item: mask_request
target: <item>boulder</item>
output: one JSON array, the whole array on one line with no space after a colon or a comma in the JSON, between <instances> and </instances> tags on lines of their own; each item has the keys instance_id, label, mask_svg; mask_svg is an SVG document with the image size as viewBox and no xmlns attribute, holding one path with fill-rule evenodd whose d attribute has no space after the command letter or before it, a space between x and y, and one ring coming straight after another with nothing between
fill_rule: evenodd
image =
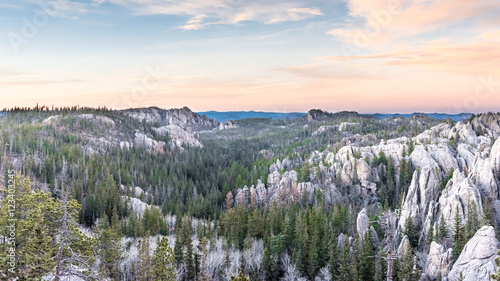
<instances>
[{"instance_id":1,"label":"boulder","mask_svg":"<svg viewBox=\"0 0 500 281\"><path fill-rule=\"evenodd\" d=\"M363 208L359 213L357 217L357 232L361 239L363 239L365 235L365 234L369 229L370 224L369 223L369 218L367 214L366 208Z\"/></svg>"},{"instance_id":2,"label":"boulder","mask_svg":"<svg viewBox=\"0 0 500 281\"><path fill-rule=\"evenodd\" d=\"M473 238L470 239L465 246L462 252L453 267L448 276L448 280L457 280L461 272L465 281L491 281L490 274L495 273L497 269L494 260L497 256L497 251L500 246L500 242L495 237L495 229L491 226L484 226L477 231Z\"/></svg>"},{"instance_id":3,"label":"boulder","mask_svg":"<svg viewBox=\"0 0 500 281\"><path fill-rule=\"evenodd\" d=\"M430 250L427 258L427 262L424 271L427 277L431 280L441 280L441 278L447 276L449 272L450 268L450 264L452 259L452 249L445 250L445 247L433 241L430 246Z\"/></svg>"}]
</instances>

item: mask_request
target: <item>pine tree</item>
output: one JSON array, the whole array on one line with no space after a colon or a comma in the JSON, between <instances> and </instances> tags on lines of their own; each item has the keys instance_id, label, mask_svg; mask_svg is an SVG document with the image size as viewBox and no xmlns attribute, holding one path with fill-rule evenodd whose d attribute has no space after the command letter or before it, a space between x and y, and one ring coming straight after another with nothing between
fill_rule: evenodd
<instances>
[{"instance_id":1,"label":"pine tree","mask_svg":"<svg viewBox=\"0 0 500 281\"><path fill-rule=\"evenodd\" d=\"M386 252L381 249L376 260L376 269L375 280L380 281L385 281L387 277L387 259L386 261L387 256L387 252Z\"/></svg>"},{"instance_id":2,"label":"pine tree","mask_svg":"<svg viewBox=\"0 0 500 281\"><path fill-rule=\"evenodd\" d=\"M435 238L434 233L434 228L432 224L431 225L427 235L427 239L426 241L429 246Z\"/></svg>"},{"instance_id":3,"label":"pine tree","mask_svg":"<svg viewBox=\"0 0 500 281\"><path fill-rule=\"evenodd\" d=\"M412 248L416 248L418 245L418 234L416 229L413 223L413 219L411 215L409 215L406 220L405 222L404 235L406 235L408 238L410 242L410 244Z\"/></svg>"},{"instance_id":4,"label":"pine tree","mask_svg":"<svg viewBox=\"0 0 500 281\"><path fill-rule=\"evenodd\" d=\"M475 202L476 201L469 200L467 207L467 212L468 216L465 229L466 231L466 240L468 240L474 236L479 227L480 222L478 217L477 206Z\"/></svg>"},{"instance_id":5,"label":"pine tree","mask_svg":"<svg viewBox=\"0 0 500 281\"><path fill-rule=\"evenodd\" d=\"M399 280L404 281L418 281L420 278L420 273L416 266L414 258L411 247L409 243L405 243L405 253L403 257L401 268L402 269L398 272L398 276Z\"/></svg>"},{"instance_id":6,"label":"pine tree","mask_svg":"<svg viewBox=\"0 0 500 281\"><path fill-rule=\"evenodd\" d=\"M55 263L53 259L52 238L46 235L46 231L45 222L40 209L38 208L33 211L32 216L34 224L32 234L28 238L25 245L23 258L23 262L26 266L22 276L27 280L41 280L41 277L45 275L53 269L55 265Z\"/></svg>"},{"instance_id":7,"label":"pine tree","mask_svg":"<svg viewBox=\"0 0 500 281\"><path fill-rule=\"evenodd\" d=\"M176 281L176 276L175 257L172 249L169 245L168 237L161 237L161 240L159 237L158 240L157 247L154 254L154 258L153 273L155 277L155 280L170 281Z\"/></svg>"},{"instance_id":8,"label":"pine tree","mask_svg":"<svg viewBox=\"0 0 500 281\"><path fill-rule=\"evenodd\" d=\"M238 277L232 276L231 277L231 281L250 281L246 275L241 271L239 271L239 273Z\"/></svg>"},{"instance_id":9,"label":"pine tree","mask_svg":"<svg viewBox=\"0 0 500 281\"><path fill-rule=\"evenodd\" d=\"M444 218L443 213L440 218L438 229L438 232L436 233L439 240L444 239L448 237L448 227Z\"/></svg>"},{"instance_id":10,"label":"pine tree","mask_svg":"<svg viewBox=\"0 0 500 281\"><path fill-rule=\"evenodd\" d=\"M364 236L362 244L361 254L359 264L359 276L361 280L372 281L375 277L375 262L373 245L371 236L368 230Z\"/></svg>"},{"instance_id":11,"label":"pine tree","mask_svg":"<svg viewBox=\"0 0 500 281\"><path fill-rule=\"evenodd\" d=\"M329 260L329 268L332 275L332 276L336 276L338 273L337 274L338 262L338 257L339 253L337 247L337 240L334 233L332 233L331 236L329 243L330 245L329 253L330 251Z\"/></svg>"},{"instance_id":12,"label":"pine tree","mask_svg":"<svg viewBox=\"0 0 500 281\"><path fill-rule=\"evenodd\" d=\"M98 231L97 252L100 258L101 263L100 268L101 272L112 280L119 280L120 276L119 265L123 258L121 251L121 239L119 235L115 229L109 226L106 215L98 226Z\"/></svg>"},{"instance_id":13,"label":"pine tree","mask_svg":"<svg viewBox=\"0 0 500 281\"><path fill-rule=\"evenodd\" d=\"M77 218L82 206L74 199L70 200L68 189L64 184L62 188L63 189L59 190L61 198L59 201L59 211L61 215L60 221L60 225L58 230L57 253L54 258L56 262L54 280L59 281L62 276L78 276L95 277L95 270L92 266L95 261L94 250L96 243L95 238L90 238L81 231L78 227Z\"/></svg>"},{"instance_id":14,"label":"pine tree","mask_svg":"<svg viewBox=\"0 0 500 281\"><path fill-rule=\"evenodd\" d=\"M454 242L453 249L452 254L453 252L453 262L455 262L458 258L465 244L465 230L461 223L461 219L459 211L458 206L456 208L455 215L453 233L453 238Z\"/></svg>"},{"instance_id":15,"label":"pine tree","mask_svg":"<svg viewBox=\"0 0 500 281\"><path fill-rule=\"evenodd\" d=\"M179 214L177 217L176 215L175 230L175 234L174 253L175 258L178 265L182 262L183 258L183 247L184 239L182 229L182 218Z\"/></svg>"},{"instance_id":16,"label":"pine tree","mask_svg":"<svg viewBox=\"0 0 500 281\"><path fill-rule=\"evenodd\" d=\"M139 272L138 280L141 281L153 281L152 260L150 253L151 249L150 250L149 238L150 234L151 233L147 232L145 237L141 240L139 240L139 255L140 259Z\"/></svg>"},{"instance_id":17,"label":"pine tree","mask_svg":"<svg viewBox=\"0 0 500 281\"><path fill-rule=\"evenodd\" d=\"M483 212L481 224L484 225L491 225L491 224L493 220L491 209L491 206L488 198L486 196L483 201Z\"/></svg>"},{"instance_id":18,"label":"pine tree","mask_svg":"<svg viewBox=\"0 0 500 281\"><path fill-rule=\"evenodd\" d=\"M209 251L208 246L209 242L207 238L203 237L199 242L198 249L201 259L201 265L200 272L198 276L198 281L206 281L210 280L210 279L207 274L208 274L208 265L206 259Z\"/></svg>"},{"instance_id":19,"label":"pine tree","mask_svg":"<svg viewBox=\"0 0 500 281\"><path fill-rule=\"evenodd\" d=\"M196 272L192 240L193 231L190 217L185 216L183 219L182 227L183 245L183 262L186 267L186 280L195 280L196 276Z\"/></svg>"},{"instance_id":20,"label":"pine tree","mask_svg":"<svg viewBox=\"0 0 500 281\"><path fill-rule=\"evenodd\" d=\"M350 251L350 247L348 242L348 238L346 237L340 254L339 261L339 265L337 274L334 278L338 281L351 281L351 268Z\"/></svg>"},{"instance_id":21,"label":"pine tree","mask_svg":"<svg viewBox=\"0 0 500 281\"><path fill-rule=\"evenodd\" d=\"M498 270L496 274L491 274L491 278L496 281L500 281L500 248L497 252L497 256L494 260L496 265L498 269Z\"/></svg>"}]
</instances>

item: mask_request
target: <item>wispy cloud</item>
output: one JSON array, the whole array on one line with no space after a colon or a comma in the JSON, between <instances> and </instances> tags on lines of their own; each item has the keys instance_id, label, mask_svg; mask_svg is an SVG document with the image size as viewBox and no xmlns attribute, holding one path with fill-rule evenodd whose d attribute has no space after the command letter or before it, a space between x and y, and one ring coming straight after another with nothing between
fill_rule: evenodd
<instances>
[{"instance_id":1,"label":"wispy cloud","mask_svg":"<svg viewBox=\"0 0 500 281\"><path fill-rule=\"evenodd\" d=\"M8 81L0 81L0 87L5 86L24 86L43 85L54 84L67 83L71 83L82 82L82 80L76 79L69 79L65 80L28 80Z\"/></svg>"},{"instance_id":2,"label":"wispy cloud","mask_svg":"<svg viewBox=\"0 0 500 281\"><path fill-rule=\"evenodd\" d=\"M381 65L392 66L417 66L436 71L464 74L476 74L480 75L486 73L500 73L500 50L498 47L498 41L483 41L459 43L452 44L444 39L439 41L428 42L419 47L409 51L395 51L384 53L379 53L364 55L351 56L350 60L368 60ZM341 56L331 56L329 57L322 57L318 60L327 61L345 61L345 57ZM486 37L495 36L496 32L489 33L485 32Z\"/></svg>"},{"instance_id":3,"label":"wispy cloud","mask_svg":"<svg viewBox=\"0 0 500 281\"><path fill-rule=\"evenodd\" d=\"M108 0L108 2L126 7L138 15L152 15L156 14L175 15L185 16L189 18L184 25L180 26L181 29L192 30L201 29L210 25L231 24L237 24L246 21L253 21L266 24L270 24L289 21L299 21L311 18L317 16L323 15L320 9L306 3L297 1L295 2L272 0L245 1L241 0L188 0L184 1L166 0Z\"/></svg>"},{"instance_id":4,"label":"wispy cloud","mask_svg":"<svg viewBox=\"0 0 500 281\"><path fill-rule=\"evenodd\" d=\"M381 72L375 75L370 73L368 69L362 69L361 67L354 69L350 70L343 67L339 67L339 64L313 63L315 64L311 64L297 65L285 67L279 67L274 70L279 71L285 71L289 73L301 77L318 79L316 78L328 79L338 81L366 80L377 79L382 79Z\"/></svg>"},{"instance_id":5,"label":"wispy cloud","mask_svg":"<svg viewBox=\"0 0 500 281\"><path fill-rule=\"evenodd\" d=\"M471 31L482 30L477 27L487 25L494 26L498 21L498 14L500 14L500 6L497 0L478 0L474 1L464 0L431 0L427 1L415 0L401 0L397 1L381 0L366 1L362 0L348 0L349 13L351 17L349 22L330 31L330 34L347 43L360 45L360 41L368 41L363 47L370 49L392 45L399 40L403 40L428 33L436 32L439 28L441 35L447 28L456 31L457 37Z\"/></svg>"}]
</instances>

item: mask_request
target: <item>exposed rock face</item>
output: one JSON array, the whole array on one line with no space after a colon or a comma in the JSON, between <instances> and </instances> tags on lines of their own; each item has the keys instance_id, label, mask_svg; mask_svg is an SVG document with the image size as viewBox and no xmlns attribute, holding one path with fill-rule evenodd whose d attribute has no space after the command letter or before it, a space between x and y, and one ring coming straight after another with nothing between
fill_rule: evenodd
<instances>
[{"instance_id":1,"label":"exposed rock face","mask_svg":"<svg viewBox=\"0 0 500 281\"><path fill-rule=\"evenodd\" d=\"M115 126L115 122L111 119L105 116L90 114L81 114L77 117L81 119L86 119L91 121L94 122L99 122L105 125L113 127Z\"/></svg>"},{"instance_id":2,"label":"exposed rock face","mask_svg":"<svg viewBox=\"0 0 500 281\"><path fill-rule=\"evenodd\" d=\"M115 126L115 122L110 118L105 116L92 114L81 114L73 116L79 119L84 119L97 124L101 124L109 127L113 127ZM61 118L61 116L59 115L54 115L56 116L51 116L42 121L42 125L51 125L55 122Z\"/></svg>"},{"instance_id":3,"label":"exposed rock face","mask_svg":"<svg viewBox=\"0 0 500 281\"><path fill-rule=\"evenodd\" d=\"M182 149L182 145L186 145L190 147L197 147L202 148L203 144L199 141L197 137L192 131L187 128L183 129L176 125L169 125L153 129L160 135L163 136L167 136L171 139L169 142L171 148L177 147Z\"/></svg>"},{"instance_id":4,"label":"exposed rock face","mask_svg":"<svg viewBox=\"0 0 500 281\"><path fill-rule=\"evenodd\" d=\"M51 116L42 121L42 125L49 125L54 124L52 123L60 117L59 115L54 115L56 116Z\"/></svg>"},{"instance_id":5,"label":"exposed rock face","mask_svg":"<svg viewBox=\"0 0 500 281\"><path fill-rule=\"evenodd\" d=\"M313 109L308 112L307 116L303 117L309 122L314 121L320 121L325 119L331 117L331 114L327 112L317 109Z\"/></svg>"},{"instance_id":6,"label":"exposed rock face","mask_svg":"<svg viewBox=\"0 0 500 281\"><path fill-rule=\"evenodd\" d=\"M500 138L497 138L491 149L490 155L491 163L494 172L497 176L497 178L500 178Z\"/></svg>"},{"instance_id":7,"label":"exposed rock face","mask_svg":"<svg viewBox=\"0 0 500 281\"><path fill-rule=\"evenodd\" d=\"M338 126L334 126L336 125L332 126L320 126L316 131L312 132L311 136L316 136L324 133L330 131L334 131L338 130Z\"/></svg>"},{"instance_id":8,"label":"exposed rock face","mask_svg":"<svg viewBox=\"0 0 500 281\"><path fill-rule=\"evenodd\" d=\"M452 250L451 248L447 250L441 245L433 241L430 246L430 250L427 259L426 268L425 266L424 272L430 280L441 280L441 278L447 276L449 272L450 268L450 264L452 259Z\"/></svg>"},{"instance_id":9,"label":"exposed rock face","mask_svg":"<svg viewBox=\"0 0 500 281\"><path fill-rule=\"evenodd\" d=\"M166 110L155 107L149 107L151 108L131 109L123 111L127 115L140 121L144 120L151 123L158 123L162 126L171 125L176 125L182 127L188 127L193 130L212 129L219 126L219 122L214 119L210 119L204 115L205 116L200 116L199 114L192 112L189 108L185 107L178 109L172 109Z\"/></svg>"},{"instance_id":10,"label":"exposed rock face","mask_svg":"<svg viewBox=\"0 0 500 281\"><path fill-rule=\"evenodd\" d=\"M271 202L276 202L281 205L288 205L294 202L300 202L305 199L309 204L315 201L317 191L321 192L323 196L323 200L326 205L330 205L344 200L344 198L338 190L333 184L324 184L320 185L310 182L298 182L298 174L295 170L286 171L282 174L277 170L285 169L289 164L288 159L284 159L283 162L278 161L270 167L270 173L268 176L267 186L259 180L257 186L239 188L236 194L236 205L247 205L247 203L258 206L263 206Z\"/></svg>"},{"instance_id":11,"label":"exposed rock face","mask_svg":"<svg viewBox=\"0 0 500 281\"><path fill-rule=\"evenodd\" d=\"M453 222L457 208L462 221L466 216L466 210L469 200L475 203L478 210L478 214L482 214L482 203L479 191L469 179L460 171L455 171L452 178L445 189L442 191L442 195L439 199L439 204L441 208L441 213L447 223L450 232L452 230Z\"/></svg>"},{"instance_id":12,"label":"exposed rock face","mask_svg":"<svg viewBox=\"0 0 500 281\"><path fill-rule=\"evenodd\" d=\"M220 123L218 127L218 130L222 130L238 128L238 126L231 121L230 120L223 123Z\"/></svg>"},{"instance_id":13,"label":"exposed rock face","mask_svg":"<svg viewBox=\"0 0 500 281\"><path fill-rule=\"evenodd\" d=\"M397 255L401 258L405 255L407 249L411 248L410 245L410 243L408 237L405 235L402 240L399 246L397 251Z\"/></svg>"},{"instance_id":14,"label":"exposed rock face","mask_svg":"<svg viewBox=\"0 0 500 281\"><path fill-rule=\"evenodd\" d=\"M165 142L161 141L157 141L140 132L136 132L135 135L134 141L137 146L141 146L153 152L163 152L163 147L165 146Z\"/></svg>"},{"instance_id":15,"label":"exposed rock face","mask_svg":"<svg viewBox=\"0 0 500 281\"><path fill-rule=\"evenodd\" d=\"M365 234L369 229L369 218L367 215L367 213L366 208L363 208L358 215L357 220L357 230L358 234L362 240L364 238Z\"/></svg>"},{"instance_id":16,"label":"exposed rock face","mask_svg":"<svg viewBox=\"0 0 500 281\"><path fill-rule=\"evenodd\" d=\"M475 183L476 187L489 197L489 198L496 199L498 198L498 186L497 182L496 177L493 171L494 167L492 163L494 159L485 158L480 152L476 157L473 163L470 176L471 180Z\"/></svg>"},{"instance_id":17,"label":"exposed rock face","mask_svg":"<svg viewBox=\"0 0 500 281\"><path fill-rule=\"evenodd\" d=\"M474 236L465 246L457 261L455 263L448 276L448 280L456 280L462 272L465 281L491 281L490 274L496 272L497 268L494 261L497 255L497 251L500 246L500 242L495 237L495 232L493 227L489 226L484 226L478 230Z\"/></svg>"},{"instance_id":18,"label":"exposed rock face","mask_svg":"<svg viewBox=\"0 0 500 281\"><path fill-rule=\"evenodd\" d=\"M347 122L343 122L339 125L338 130L342 132L350 129L359 125L359 123L351 123Z\"/></svg>"}]
</instances>

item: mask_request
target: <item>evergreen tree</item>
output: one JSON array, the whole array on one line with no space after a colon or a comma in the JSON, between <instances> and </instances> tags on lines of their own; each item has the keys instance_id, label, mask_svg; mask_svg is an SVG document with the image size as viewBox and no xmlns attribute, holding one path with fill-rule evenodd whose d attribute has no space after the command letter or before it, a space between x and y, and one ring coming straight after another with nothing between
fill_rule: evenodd
<instances>
[{"instance_id":1,"label":"evergreen tree","mask_svg":"<svg viewBox=\"0 0 500 281\"><path fill-rule=\"evenodd\" d=\"M53 269L55 265L55 263L53 259L52 238L46 235L45 221L39 208L33 211L32 217L34 220L32 235L28 237L24 250L24 255L22 256L23 262L26 266L22 273L23 278L26 280L42 280L41 278Z\"/></svg>"},{"instance_id":2,"label":"evergreen tree","mask_svg":"<svg viewBox=\"0 0 500 281\"><path fill-rule=\"evenodd\" d=\"M361 280L372 281L375 277L375 262L373 245L371 236L368 230L364 236L362 244L361 254L359 264L359 276Z\"/></svg>"},{"instance_id":3,"label":"evergreen tree","mask_svg":"<svg viewBox=\"0 0 500 281\"><path fill-rule=\"evenodd\" d=\"M443 213L440 218L438 229L438 232L436 232L436 236L437 236L439 240L444 239L448 237L448 227L443 215Z\"/></svg>"},{"instance_id":4,"label":"evergreen tree","mask_svg":"<svg viewBox=\"0 0 500 281\"><path fill-rule=\"evenodd\" d=\"M483 225L491 225L493 218L491 210L491 206L488 198L486 196L483 201L483 213L481 223Z\"/></svg>"},{"instance_id":5,"label":"evergreen tree","mask_svg":"<svg viewBox=\"0 0 500 281\"><path fill-rule=\"evenodd\" d=\"M496 281L500 281L500 248L497 252L497 256L494 260L496 265L498 269L496 274L491 274L491 278Z\"/></svg>"},{"instance_id":6,"label":"evergreen tree","mask_svg":"<svg viewBox=\"0 0 500 281\"><path fill-rule=\"evenodd\" d=\"M103 274L113 280L119 280L120 276L119 265L123 258L121 250L121 239L119 235L115 229L109 226L106 215L99 224L98 231L97 252L100 258L100 269Z\"/></svg>"},{"instance_id":7,"label":"evergreen tree","mask_svg":"<svg viewBox=\"0 0 500 281\"><path fill-rule=\"evenodd\" d=\"M467 207L467 211L468 217L466 221L466 225L465 229L466 233L466 240L468 240L473 237L480 226L480 221L478 216L477 207L475 201L469 199Z\"/></svg>"},{"instance_id":8,"label":"evergreen tree","mask_svg":"<svg viewBox=\"0 0 500 281\"><path fill-rule=\"evenodd\" d=\"M418 234L416 229L413 223L413 219L411 215L409 215L406 220L405 223L405 225L403 233L408 237L410 244L412 248L416 248L418 245Z\"/></svg>"},{"instance_id":9,"label":"evergreen tree","mask_svg":"<svg viewBox=\"0 0 500 281\"><path fill-rule=\"evenodd\" d=\"M427 235L427 239L426 241L429 246L435 239L434 232L434 228L432 224L431 225L431 226L429 230Z\"/></svg>"},{"instance_id":10,"label":"evergreen tree","mask_svg":"<svg viewBox=\"0 0 500 281\"><path fill-rule=\"evenodd\" d=\"M176 281L176 276L175 257L172 249L169 245L168 238L166 237L161 237L161 240L159 237L158 240L157 247L154 254L154 258L153 273L155 277L155 280L170 281Z\"/></svg>"},{"instance_id":11,"label":"evergreen tree","mask_svg":"<svg viewBox=\"0 0 500 281\"><path fill-rule=\"evenodd\" d=\"M329 243L330 245L329 253L330 251L329 260L329 268L332 275L332 276L336 276L338 274L337 270L339 257L338 258L339 253L337 247L337 240L334 233L332 233L331 236Z\"/></svg>"},{"instance_id":12,"label":"evergreen tree","mask_svg":"<svg viewBox=\"0 0 500 281\"><path fill-rule=\"evenodd\" d=\"M453 262L455 262L458 258L465 244L465 234L466 236L465 230L461 223L461 219L459 211L458 206L456 208L454 221L453 234L453 238L454 242L453 249L452 254L453 252Z\"/></svg>"},{"instance_id":13,"label":"evergreen tree","mask_svg":"<svg viewBox=\"0 0 500 281\"><path fill-rule=\"evenodd\" d=\"M233 274L233 276L231 276L231 281L250 281L246 275L241 271L239 271L239 273L237 277L236 278Z\"/></svg>"},{"instance_id":14,"label":"evergreen tree","mask_svg":"<svg viewBox=\"0 0 500 281\"><path fill-rule=\"evenodd\" d=\"M346 237L340 254L339 261L339 265L337 274L334 278L338 281L351 281L351 269L350 248L348 241L348 238Z\"/></svg>"},{"instance_id":15,"label":"evergreen tree","mask_svg":"<svg viewBox=\"0 0 500 281\"><path fill-rule=\"evenodd\" d=\"M174 245L174 254L176 261L178 265L182 262L183 258L183 249L184 239L182 229L182 218L179 214L177 217L176 215L175 230L175 237L176 237Z\"/></svg>"},{"instance_id":16,"label":"evergreen tree","mask_svg":"<svg viewBox=\"0 0 500 281\"><path fill-rule=\"evenodd\" d=\"M208 276L208 264L206 260L209 251L208 246L209 242L207 238L203 237L199 242L198 249L201 259L201 265L200 272L198 276L198 281L209 281L210 279Z\"/></svg>"},{"instance_id":17,"label":"evergreen tree","mask_svg":"<svg viewBox=\"0 0 500 281\"><path fill-rule=\"evenodd\" d=\"M139 267L138 280L141 281L151 281L153 280L153 276L152 259L150 254L151 248L150 250L149 237L149 232L147 232L146 237L141 240L139 240L139 251L140 263Z\"/></svg>"},{"instance_id":18,"label":"evergreen tree","mask_svg":"<svg viewBox=\"0 0 500 281\"><path fill-rule=\"evenodd\" d=\"M186 280L190 281L195 280L196 276L196 272L192 240L193 231L191 223L191 218L187 216L183 218L182 228L183 244L183 262L186 267Z\"/></svg>"},{"instance_id":19,"label":"evergreen tree","mask_svg":"<svg viewBox=\"0 0 500 281\"><path fill-rule=\"evenodd\" d=\"M405 251L402 262L401 269L398 273L398 276L399 280L404 281L418 281L420 278L420 271L417 269L411 247L409 243L405 243Z\"/></svg>"}]
</instances>

